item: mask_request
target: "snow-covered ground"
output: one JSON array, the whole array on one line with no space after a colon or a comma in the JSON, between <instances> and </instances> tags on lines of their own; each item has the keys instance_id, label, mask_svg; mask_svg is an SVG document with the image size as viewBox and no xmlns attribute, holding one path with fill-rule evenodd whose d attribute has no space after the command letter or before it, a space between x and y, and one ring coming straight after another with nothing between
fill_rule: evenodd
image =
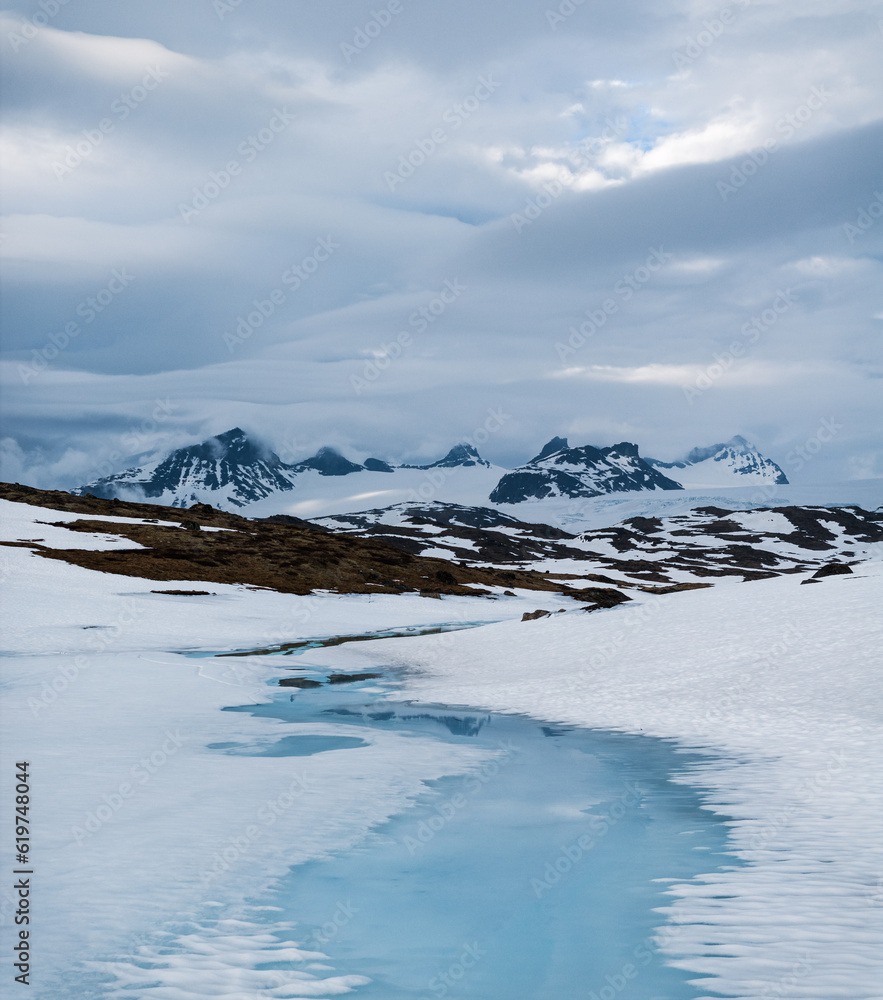
<instances>
[{"instance_id":1,"label":"snow-covered ground","mask_svg":"<svg viewBox=\"0 0 883 1000\"><path fill-rule=\"evenodd\" d=\"M282 513L307 518L388 506L405 501L424 501L436 499L472 505L489 505L487 498L507 470L497 466L475 466L427 469L397 469L391 473L364 471L349 476L325 476L313 471L304 472L297 477L296 488L289 493L280 493L250 504L237 511L248 517L262 517Z\"/></svg>"},{"instance_id":2,"label":"snow-covered ground","mask_svg":"<svg viewBox=\"0 0 883 1000\"><path fill-rule=\"evenodd\" d=\"M494 504L487 498L506 469L475 467L427 470L396 470L394 474L363 472L351 476L331 477L312 472L301 474L294 491L250 504L238 511L248 517L262 517L283 513L308 519L376 509L407 501L438 501L497 509L523 521L551 524L574 533L609 526L633 516L667 516L709 505L735 509L790 505L834 505L855 504L871 511L883 505L883 479L871 479L821 485L774 485L730 486L672 491L652 490L616 494L584 499L555 498L512 504Z\"/></svg>"},{"instance_id":3,"label":"snow-covered ground","mask_svg":"<svg viewBox=\"0 0 883 1000\"><path fill-rule=\"evenodd\" d=\"M261 892L293 864L349 848L370 828L404 809L434 778L478 766L488 755L468 748L441 748L431 740L406 741L375 733L356 759L334 750L307 758L260 758L257 780L254 759L209 752L213 742L272 742L285 733L281 724L219 709L267 700L280 666L269 658L197 660L173 652L184 649L233 649L310 636L412 625L516 617L536 606L536 594L491 601L486 599L319 595L302 597L209 582L210 598L151 594L151 589L195 589L192 581L162 583L95 572L35 555L25 548L0 546L0 577L4 585L2 742L5 762L0 782L3 807L14 801L14 761L31 761L33 842L34 997L66 997L70 963L155 948L171 936L189 934L188 961L171 961L163 997L330 996L358 985L329 976L321 955L286 946L288 928L259 922L217 926L213 915ZM111 547L117 540L37 523L77 519L65 513L2 501L5 538L42 540L53 547ZM11 948L16 904L10 883L0 895L4 952ZM119 996L147 998L142 969L113 967L134 991ZM271 961L283 962L297 993L279 986L281 974L255 968ZM0 847L5 872L14 869L12 829ZM310 727L315 735L341 731L339 725Z\"/></svg>"},{"instance_id":4,"label":"snow-covered ground","mask_svg":"<svg viewBox=\"0 0 883 1000\"><path fill-rule=\"evenodd\" d=\"M501 623L473 631L380 643L391 660L412 669L407 696L527 714L553 721L667 737L711 755L692 780L707 790L708 806L729 817L734 851L746 865L673 887L664 946L681 967L700 974L703 989L741 998L880 998L883 981L883 731L883 563L869 563L855 574L804 587L793 577L658 597L585 616L564 615L522 623ZM353 669L365 654L351 646L344 653Z\"/></svg>"},{"instance_id":5,"label":"snow-covered ground","mask_svg":"<svg viewBox=\"0 0 883 1000\"><path fill-rule=\"evenodd\" d=\"M883 479L867 479L820 485L775 485L685 489L681 491L648 491L625 493L586 499L555 499L530 501L514 505L495 505L484 501L483 506L492 506L524 521L547 523L574 533L611 526L633 516L653 516L662 517L685 513L698 507L717 506L732 510L795 505L856 505L868 510L875 510L883 504Z\"/></svg>"},{"instance_id":6,"label":"snow-covered ground","mask_svg":"<svg viewBox=\"0 0 883 1000\"><path fill-rule=\"evenodd\" d=\"M70 961L139 953L141 959L115 965L120 998L326 997L357 988L362 979L337 976L326 957L289 943L297 932L243 906L298 862L352 847L370 827L401 811L436 777L480 766L487 752L407 738L354 728L353 734L371 743L355 755L336 750L304 758L231 756L206 749L214 742L270 743L286 731L281 722L219 709L268 699L267 683L280 669L269 657L194 660L174 651L248 648L303 637L439 622L501 620L480 629L324 649L325 660L343 669L390 664L408 668L398 697L521 712L543 719L669 738L709 755L689 780L706 791L708 804L732 820L733 849L746 864L671 886L672 905L660 918L660 939L670 955L711 993L737 997L880 998L883 972L879 943L883 938L883 738L881 734L883 565L872 562L806 587L798 576L641 599L613 610L520 622L524 609L576 605L537 593L495 600L450 597L295 595L207 583L213 597L179 597L149 593L152 589L195 588L193 581L158 583L94 572L32 554L27 548L1 546L0 571L4 586L3 747L2 802L13 796L12 761L30 759L32 787L35 997L67 997ZM64 547L67 531L35 522L72 520L68 514L3 503L8 537ZM8 890L0 896L4 952L10 946L14 906ZM177 956L156 961L159 944L187 941ZM5 872L13 869L10 835L0 842ZM216 920L239 905L239 923ZM96 548L118 543L96 534Z\"/></svg>"}]
</instances>

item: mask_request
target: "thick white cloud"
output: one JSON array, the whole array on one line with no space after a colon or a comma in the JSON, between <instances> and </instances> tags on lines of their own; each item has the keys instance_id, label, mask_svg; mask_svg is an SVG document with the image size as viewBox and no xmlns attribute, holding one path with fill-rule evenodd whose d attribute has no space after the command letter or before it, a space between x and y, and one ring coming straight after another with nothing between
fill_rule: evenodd
<instances>
[{"instance_id":1,"label":"thick white cloud","mask_svg":"<svg viewBox=\"0 0 883 1000\"><path fill-rule=\"evenodd\" d=\"M92 466L242 424L303 454L323 442L392 458L434 456L502 405L512 415L487 449L501 463L520 461L555 432L602 444L627 437L663 457L740 431L776 457L814 434L818 421L832 416L845 427L813 469L834 476L879 474L880 269L883 30L863 3L671 2L636 0L544 8L524 3L422 5L408 0L375 37L370 2L338 8L309 0L295 18L282 2L114 4L78 0L39 28L15 10L0 16L7 114L0 144L6 169L3 221L6 467L14 477L72 486Z\"/></svg>"}]
</instances>

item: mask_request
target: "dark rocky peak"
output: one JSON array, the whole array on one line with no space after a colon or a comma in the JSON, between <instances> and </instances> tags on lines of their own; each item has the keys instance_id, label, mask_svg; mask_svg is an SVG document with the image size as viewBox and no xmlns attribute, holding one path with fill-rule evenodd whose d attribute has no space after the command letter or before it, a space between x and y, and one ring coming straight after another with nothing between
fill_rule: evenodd
<instances>
[{"instance_id":1,"label":"dark rocky peak","mask_svg":"<svg viewBox=\"0 0 883 1000\"><path fill-rule=\"evenodd\" d=\"M551 451L543 457L543 453L526 465L503 476L488 498L495 503L519 503L529 500L551 497L592 497L604 494L650 489L677 490L683 488L649 466L639 455L637 446L629 442L622 442L602 449L590 445ZM542 451L547 452L553 442Z\"/></svg>"},{"instance_id":2,"label":"dark rocky peak","mask_svg":"<svg viewBox=\"0 0 883 1000\"><path fill-rule=\"evenodd\" d=\"M325 476L341 476L363 470L364 466L350 461L345 458L337 451L330 447L324 447L319 449L315 456L298 463L299 468L312 469Z\"/></svg>"},{"instance_id":3,"label":"dark rocky peak","mask_svg":"<svg viewBox=\"0 0 883 1000\"><path fill-rule=\"evenodd\" d=\"M177 466L188 460L192 462L207 462L224 461L232 465L250 465L258 462L270 460L277 464L280 460L274 453L250 439L242 429L237 427L218 435L209 438L197 444L177 449L168 455L159 468L166 466Z\"/></svg>"},{"instance_id":4,"label":"dark rocky peak","mask_svg":"<svg viewBox=\"0 0 883 1000\"><path fill-rule=\"evenodd\" d=\"M568 439L556 436L546 443L541 450L528 464L535 462L561 451L569 449Z\"/></svg>"},{"instance_id":5,"label":"dark rocky peak","mask_svg":"<svg viewBox=\"0 0 883 1000\"><path fill-rule=\"evenodd\" d=\"M461 466L481 466L490 467L490 463L481 458L474 446L466 443L461 443L454 446L445 457L432 464L419 467L424 469L441 468L449 468Z\"/></svg>"},{"instance_id":6,"label":"dark rocky peak","mask_svg":"<svg viewBox=\"0 0 883 1000\"><path fill-rule=\"evenodd\" d=\"M375 472L391 473L395 471L394 467L383 461L375 458L368 458L364 463L364 469Z\"/></svg>"},{"instance_id":7,"label":"dark rocky peak","mask_svg":"<svg viewBox=\"0 0 883 1000\"><path fill-rule=\"evenodd\" d=\"M601 449L601 453L606 457L610 456L615 457L626 457L634 459L640 459L638 445L628 442L621 442L607 448Z\"/></svg>"}]
</instances>

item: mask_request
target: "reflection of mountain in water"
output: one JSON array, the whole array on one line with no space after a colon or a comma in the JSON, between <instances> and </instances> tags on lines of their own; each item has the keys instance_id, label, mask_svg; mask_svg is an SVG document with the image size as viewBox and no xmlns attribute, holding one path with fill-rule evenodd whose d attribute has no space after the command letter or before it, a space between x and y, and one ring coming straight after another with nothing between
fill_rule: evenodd
<instances>
[{"instance_id":1,"label":"reflection of mountain in water","mask_svg":"<svg viewBox=\"0 0 883 1000\"><path fill-rule=\"evenodd\" d=\"M427 719L435 721L444 726L454 735L461 736L477 736L484 726L490 723L491 719L490 714L482 718L450 716L438 716L425 714L414 716L405 716L405 720L418 719Z\"/></svg>"},{"instance_id":2,"label":"reflection of mountain in water","mask_svg":"<svg viewBox=\"0 0 883 1000\"><path fill-rule=\"evenodd\" d=\"M565 735L573 730L574 727L562 727L542 726L541 731L545 737L555 737Z\"/></svg>"},{"instance_id":3,"label":"reflection of mountain in water","mask_svg":"<svg viewBox=\"0 0 883 1000\"><path fill-rule=\"evenodd\" d=\"M448 715L440 715L429 712L413 714L404 714L391 710L369 712L361 709L339 707L325 710L321 714L356 717L375 721L386 722L395 719L401 722L428 721L436 723L449 731L452 735L471 737L477 736L485 726L491 723L491 714L479 717Z\"/></svg>"}]
</instances>

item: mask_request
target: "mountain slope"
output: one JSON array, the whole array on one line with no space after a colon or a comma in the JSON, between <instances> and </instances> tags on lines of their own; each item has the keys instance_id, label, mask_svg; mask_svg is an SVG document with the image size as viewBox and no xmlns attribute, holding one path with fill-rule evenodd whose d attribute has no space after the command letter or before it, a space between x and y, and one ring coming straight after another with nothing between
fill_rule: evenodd
<instances>
[{"instance_id":1,"label":"mountain slope","mask_svg":"<svg viewBox=\"0 0 883 1000\"><path fill-rule=\"evenodd\" d=\"M333 448L323 447L313 456L294 463L285 463L272 451L255 442L240 428L233 429L194 445L177 449L166 457L89 483L74 492L81 495L90 494L100 498L134 500L148 499L169 506L188 507L195 503L207 503L222 509L240 509L255 504L277 503L281 513L285 506L284 496L306 481L315 487L315 477L342 477L360 473L382 473L383 489L388 490L393 483L385 477L397 471L396 467L373 457L361 464L348 460ZM461 443L452 448L445 457L429 465L399 467L411 471L404 477L418 488L423 485L423 477L414 473L427 473L432 476L428 486L435 489L435 479L442 481L460 468L493 469L471 445Z\"/></svg>"},{"instance_id":2,"label":"mountain slope","mask_svg":"<svg viewBox=\"0 0 883 1000\"><path fill-rule=\"evenodd\" d=\"M788 481L782 469L774 462L762 455L757 448L740 435L736 435L730 441L703 448L695 448L682 460L670 463L648 458L647 463L657 469L663 470L666 476L687 488L703 488L711 486L770 484L787 485Z\"/></svg>"},{"instance_id":3,"label":"mountain slope","mask_svg":"<svg viewBox=\"0 0 883 1000\"><path fill-rule=\"evenodd\" d=\"M239 427L194 445L177 449L160 461L128 470L87 484L75 492L108 499L149 499L176 507L185 507L197 502L210 502L219 506L241 507L276 493L293 489L297 469L286 464L273 452L259 448Z\"/></svg>"},{"instance_id":4,"label":"mountain slope","mask_svg":"<svg viewBox=\"0 0 883 1000\"><path fill-rule=\"evenodd\" d=\"M549 442L533 460L503 477L489 497L492 502L510 504L553 497L595 497L603 494L641 490L680 490L682 486L651 467L639 455L637 445L625 442L601 449L590 446L571 448L565 439L557 438Z\"/></svg>"},{"instance_id":5,"label":"mountain slope","mask_svg":"<svg viewBox=\"0 0 883 1000\"><path fill-rule=\"evenodd\" d=\"M425 470L440 468L446 468L479 466L490 468L492 464L481 458L476 449L470 444L460 443L450 450L444 458L428 465L416 466L404 465L400 468L413 468Z\"/></svg>"},{"instance_id":6,"label":"mountain slope","mask_svg":"<svg viewBox=\"0 0 883 1000\"><path fill-rule=\"evenodd\" d=\"M708 505L671 517L632 517L612 526L574 534L542 524L531 524L493 509L435 502L398 504L389 508L316 518L313 523L328 530L368 538L380 538L412 554L449 559L463 565L539 571L576 586L602 583L624 588L681 587L727 580L748 581L786 574L846 572L848 565L883 557L883 514L852 507L785 506L781 508L731 511Z\"/></svg>"}]
</instances>

